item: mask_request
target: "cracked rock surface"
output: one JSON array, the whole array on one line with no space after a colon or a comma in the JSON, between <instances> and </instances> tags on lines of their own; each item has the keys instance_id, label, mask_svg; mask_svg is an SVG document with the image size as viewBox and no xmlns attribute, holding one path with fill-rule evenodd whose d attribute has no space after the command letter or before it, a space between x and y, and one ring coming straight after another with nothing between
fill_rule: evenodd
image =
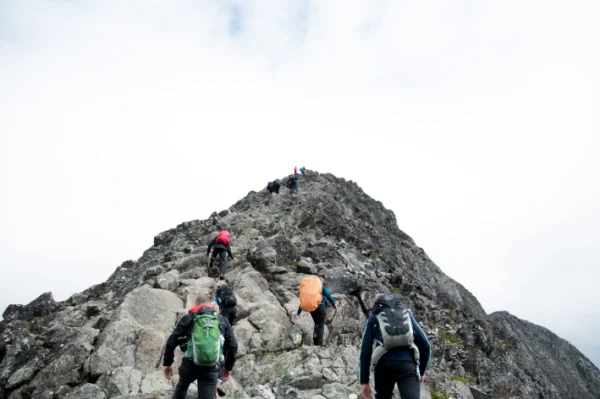
<instances>
[{"instance_id":1,"label":"cracked rock surface","mask_svg":"<svg viewBox=\"0 0 600 399\"><path fill-rule=\"evenodd\" d=\"M600 397L600 371L577 349L548 330L502 312L487 315L473 295L464 287L444 274L399 226L393 213L364 193L356 183L329 175L309 171L299 179L299 195L293 197L284 187L278 196L265 191L252 192L225 211L213 213L208 219L190 221L155 236L154 243L137 261L126 261L105 281L58 303L47 292L28 305L9 305L0 324L0 399L78 398L170 398L178 374L169 383L162 375L161 359L166 339L200 290L214 290L218 281L207 267L206 244L222 227L232 232L232 250L237 260L229 262L225 277L238 297L238 317L235 330L239 345L238 359L230 380L223 385L230 398L332 399L361 397L357 376L362 327L378 292L397 291L413 311L432 344L432 358L421 398L567 398L590 399ZM325 333L326 348L312 347L313 320L307 313L294 317L299 304L297 293L300 278L313 273L324 278L338 305L337 313L329 308ZM194 397L196 387L192 386L187 397ZM184 356L177 348L176 363Z\"/></svg>"}]
</instances>

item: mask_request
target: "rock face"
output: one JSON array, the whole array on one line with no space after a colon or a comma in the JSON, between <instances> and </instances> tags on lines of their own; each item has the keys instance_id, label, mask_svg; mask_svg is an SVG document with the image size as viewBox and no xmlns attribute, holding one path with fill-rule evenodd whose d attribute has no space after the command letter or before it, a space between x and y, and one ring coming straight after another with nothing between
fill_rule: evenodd
<instances>
[{"instance_id":1,"label":"rock face","mask_svg":"<svg viewBox=\"0 0 600 399\"><path fill-rule=\"evenodd\" d=\"M161 374L161 359L167 337L200 290L214 290L217 284L207 268L206 245L219 229L226 228L232 233L232 247L236 260L229 263L225 278L238 296L238 318L235 330L239 345L238 359L230 381L223 385L230 398L352 398L361 395L357 379L359 347L363 325L377 293L388 291L400 292L428 336L434 350L422 398L600 398L600 371L574 347L547 330L502 312L487 315L471 292L445 275L405 233L399 230L394 214L366 195L355 183L309 171L299 179L299 195L292 197L286 188L278 195L254 191L228 209L211 215L207 220L186 222L154 237L154 244L136 261L123 262L108 280L57 304L48 293L27 305L10 305L0 321L0 398L170 398L176 379L167 382ZM311 273L324 277L338 305L337 313L329 309L325 334L327 348L312 347L313 321L309 314L294 317L299 304L297 293L300 278ZM176 362L184 355L177 349Z\"/></svg>"}]
</instances>

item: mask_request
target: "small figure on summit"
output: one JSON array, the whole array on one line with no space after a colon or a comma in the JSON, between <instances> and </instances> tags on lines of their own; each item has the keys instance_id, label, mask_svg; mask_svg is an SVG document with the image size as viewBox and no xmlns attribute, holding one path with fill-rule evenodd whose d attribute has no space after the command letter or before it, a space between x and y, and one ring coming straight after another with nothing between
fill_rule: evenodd
<instances>
[{"instance_id":1,"label":"small figure on summit","mask_svg":"<svg viewBox=\"0 0 600 399\"><path fill-rule=\"evenodd\" d=\"M304 175L306 170L304 166L302 166L299 170L302 175Z\"/></svg>"},{"instance_id":2,"label":"small figure on summit","mask_svg":"<svg viewBox=\"0 0 600 399\"><path fill-rule=\"evenodd\" d=\"M276 179L274 181L270 182L268 182L267 187L267 189L271 195L274 191L277 195L279 193L280 185L281 187L280 180Z\"/></svg>"},{"instance_id":3,"label":"small figure on summit","mask_svg":"<svg viewBox=\"0 0 600 399\"><path fill-rule=\"evenodd\" d=\"M235 296L232 288L224 284L217 287L216 292L215 302L218 304L221 315L228 319L229 323L233 326L237 313L237 300Z\"/></svg>"},{"instance_id":4,"label":"small figure on summit","mask_svg":"<svg viewBox=\"0 0 600 399\"><path fill-rule=\"evenodd\" d=\"M337 309L335 302L329 291L320 278L316 276L309 276L302 279L300 283L299 289L300 305L296 314L300 315L302 311L309 312L315 324L314 329L313 340L314 346L324 346L323 339L327 305L325 298L329 301L334 309Z\"/></svg>"},{"instance_id":5,"label":"small figure on summit","mask_svg":"<svg viewBox=\"0 0 600 399\"><path fill-rule=\"evenodd\" d=\"M286 187L290 190L292 194L296 194L298 193L297 182L297 177L294 175L290 175L286 183Z\"/></svg>"},{"instance_id":6,"label":"small figure on summit","mask_svg":"<svg viewBox=\"0 0 600 399\"><path fill-rule=\"evenodd\" d=\"M369 383L370 375L370 367L374 366L375 394L375 399L391 399L394 388L397 383L401 398L419 399L420 395L420 383L423 382L430 358L431 348L428 340L410 311L406 308L397 294L391 293L378 295L370 315L365 325L360 354L359 375L362 397L366 399L373 398Z\"/></svg>"},{"instance_id":7,"label":"small figure on summit","mask_svg":"<svg viewBox=\"0 0 600 399\"><path fill-rule=\"evenodd\" d=\"M231 243L231 236L229 232L225 230L221 230L218 234L217 237L209 242L207 252L207 256L209 256L212 247L213 249L212 256L210 259L209 267L213 268L214 261L218 254L220 257L220 279L223 280L227 263L227 254L232 260L236 260L235 259L232 254L230 245Z\"/></svg>"},{"instance_id":8,"label":"small figure on summit","mask_svg":"<svg viewBox=\"0 0 600 399\"><path fill-rule=\"evenodd\" d=\"M296 165L294 168L294 176L296 176L298 171L298 169Z\"/></svg>"},{"instance_id":9,"label":"small figure on summit","mask_svg":"<svg viewBox=\"0 0 600 399\"><path fill-rule=\"evenodd\" d=\"M212 307L209 295L201 292L196 299L196 306L180 320L167 341L163 362L165 379L170 380L173 374L172 365L174 361L174 352L180 337L187 336L187 356L183 358L179 373L179 381L176 386L173 399L185 399L190 384L197 380L198 399L213 399L216 393L219 376L224 382L228 379L235 363L238 347L234 333L228 321L222 315L218 315ZM218 370L223 366L220 377Z\"/></svg>"}]
</instances>

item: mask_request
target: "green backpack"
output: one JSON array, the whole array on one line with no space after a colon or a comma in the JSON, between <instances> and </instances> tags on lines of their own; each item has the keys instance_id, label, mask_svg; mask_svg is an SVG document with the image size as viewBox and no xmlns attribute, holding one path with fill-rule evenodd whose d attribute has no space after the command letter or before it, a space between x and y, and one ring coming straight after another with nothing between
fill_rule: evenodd
<instances>
[{"instance_id":1,"label":"green backpack","mask_svg":"<svg viewBox=\"0 0 600 399\"><path fill-rule=\"evenodd\" d=\"M218 315L214 313L206 313L195 316L192 331L191 342L188 342L188 356L196 365L207 366L212 366L221 361L222 353L222 343Z\"/></svg>"}]
</instances>

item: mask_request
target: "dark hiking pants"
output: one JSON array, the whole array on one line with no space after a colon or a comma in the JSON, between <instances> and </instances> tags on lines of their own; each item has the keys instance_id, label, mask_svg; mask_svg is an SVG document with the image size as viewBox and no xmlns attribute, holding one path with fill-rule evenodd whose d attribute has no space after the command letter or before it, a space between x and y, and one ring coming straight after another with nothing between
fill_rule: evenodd
<instances>
[{"instance_id":1,"label":"dark hiking pants","mask_svg":"<svg viewBox=\"0 0 600 399\"><path fill-rule=\"evenodd\" d=\"M192 360L185 357L179 370L179 381L176 386L173 399L185 399L190 384L197 380L198 392L198 399L214 399L217 386L219 372L216 366L212 366L208 367L195 365Z\"/></svg>"},{"instance_id":2,"label":"dark hiking pants","mask_svg":"<svg viewBox=\"0 0 600 399\"><path fill-rule=\"evenodd\" d=\"M391 399L393 390L396 383L402 399L420 399L420 384L418 372L418 367L416 363L412 361L406 361L388 360L380 359L376 365L374 374L375 388L375 399Z\"/></svg>"},{"instance_id":3,"label":"dark hiking pants","mask_svg":"<svg viewBox=\"0 0 600 399\"><path fill-rule=\"evenodd\" d=\"M316 310L310 313L312 317L315 324L313 338L314 336L313 342L315 346L323 346L324 329L326 318L326 305L321 304Z\"/></svg>"},{"instance_id":4,"label":"dark hiking pants","mask_svg":"<svg viewBox=\"0 0 600 399\"><path fill-rule=\"evenodd\" d=\"M222 248L214 248L212 252L211 265L214 264L214 261L217 256L220 256L219 260L220 272L221 275L224 275L227 263L227 250Z\"/></svg>"},{"instance_id":5,"label":"dark hiking pants","mask_svg":"<svg viewBox=\"0 0 600 399\"><path fill-rule=\"evenodd\" d=\"M234 323L236 318L237 313L237 309L234 305L234 307L231 307L221 308L220 312L222 316L228 319L229 323L233 326Z\"/></svg>"}]
</instances>

